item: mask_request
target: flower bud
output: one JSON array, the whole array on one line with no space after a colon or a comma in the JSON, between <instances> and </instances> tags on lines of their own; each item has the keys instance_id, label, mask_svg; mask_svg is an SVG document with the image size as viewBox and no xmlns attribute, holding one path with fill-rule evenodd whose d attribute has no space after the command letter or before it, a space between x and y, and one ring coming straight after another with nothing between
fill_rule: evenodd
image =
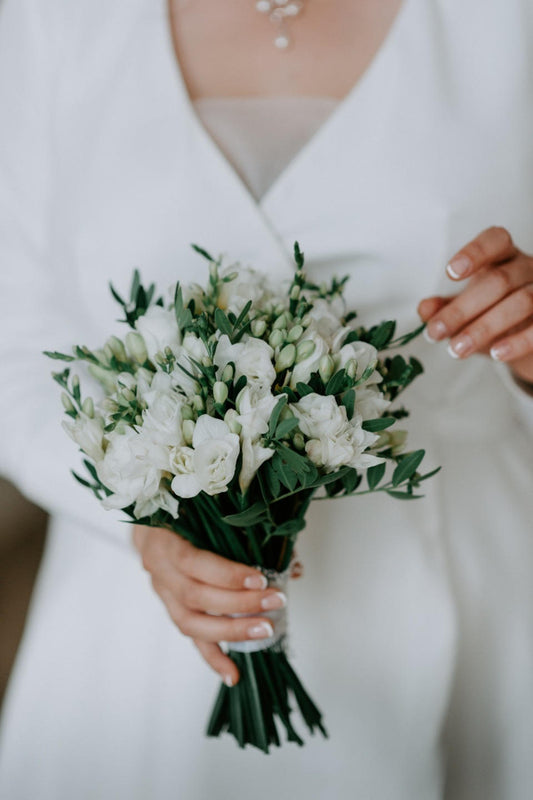
<instances>
[{"instance_id":1,"label":"flower bud","mask_svg":"<svg viewBox=\"0 0 533 800\"><path fill-rule=\"evenodd\" d=\"M305 314L307 315L304 315L300 322L303 327L306 328L311 324L312 320L311 316L309 314Z\"/></svg>"},{"instance_id":2,"label":"flower bud","mask_svg":"<svg viewBox=\"0 0 533 800\"><path fill-rule=\"evenodd\" d=\"M227 383L233 380L234 374L234 368L232 364L227 364L222 371L221 380Z\"/></svg>"},{"instance_id":3,"label":"flower bud","mask_svg":"<svg viewBox=\"0 0 533 800\"><path fill-rule=\"evenodd\" d=\"M205 409L204 402L202 396L196 393L192 399L192 402L193 406L196 411L204 411Z\"/></svg>"},{"instance_id":4,"label":"flower bud","mask_svg":"<svg viewBox=\"0 0 533 800\"><path fill-rule=\"evenodd\" d=\"M216 262L210 261L209 266L209 271L210 277L213 282L217 282L218 278L218 265Z\"/></svg>"},{"instance_id":5,"label":"flower bud","mask_svg":"<svg viewBox=\"0 0 533 800\"><path fill-rule=\"evenodd\" d=\"M295 300L299 299L301 291L300 287L298 285L294 285L291 290L290 293L290 298L291 300Z\"/></svg>"},{"instance_id":6,"label":"flower bud","mask_svg":"<svg viewBox=\"0 0 533 800\"><path fill-rule=\"evenodd\" d=\"M264 334L266 330L267 326L265 320L254 320L251 324L251 329L253 336L257 338L261 338Z\"/></svg>"},{"instance_id":7,"label":"flower bud","mask_svg":"<svg viewBox=\"0 0 533 800\"><path fill-rule=\"evenodd\" d=\"M283 335L280 330L273 330L269 338L269 343L272 348L275 349L283 344L284 339Z\"/></svg>"},{"instance_id":8,"label":"flower bud","mask_svg":"<svg viewBox=\"0 0 533 800\"><path fill-rule=\"evenodd\" d=\"M75 375L72 376L72 381L71 381L73 389L75 390L79 389L80 385L80 383L79 376L75 374Z\"/></svg>"},{"instance_id":9,"label":"flower bud","mask_svg":"<svg viewBox=\"0 0 533 800\"><path fill-rule=\"evenodd\" d=\"M190 446L192 443L195 426L195 422L191 420L187 419L182 422L182 431L184 440L186 444Z\"/></svg>"},{"instance_id":10,"label":"flower bud","mask_svg":"<svg viewBox=\"0 0 533 800\"><path fill-rule=\"evenodd\" d=\"M139 427L143 425L143 419L141 415L136 415L135 420L136 425L139 426Z\"/></svg>"},{"instance_id":11,"label":"flower bud","mask_svg":"<svg viewBox=\"0 0 533 800\"><path fill-rule=\"evenodd\" d=\"M134 377L131 373L121 372L117 378L117 384L121 387L133 390L136 386L136 381Z\"/></svg>"},{"instance_id":12,"label":"flower bud","mask_svg":"<svg viewBox=\"0 0 533 800\"><path fill-rule=\"evenodd\" d=\"M289 331L288 338L288 342L296 342L302 335L304 331L303 327L300 325L296 325Z\"/></svg>"},{"instance_id":13,"label":"flower bud","mask_svg":"<svg viewBox=\"0 0 533 800\"><path fill-rule=\"evenodd\" d=\"M61 395L61 401L64 408L66 412L74 412L75 408L69 396L64 391Z\"/></svg>"},{"instance_id":14,"label":"flower bud","mask_svg":"<svg viewBox=\"0 0 533 800\"><path fill-rule=\"evenodd\" d=\"M278 316L284 313L285 309L285 305L281 303L280 303L275 306L273 310L275 315Z\"/></svg>"},{"instance_id":15,"label":"flower bud","mask_svg":"<svg viewBox=\"0 0 533 800\"><path fill-rule=\"evenodd\" d=\"M389 446L391 447L393 456L402 452L405 446L407 438L407 431L403 430L397 430L395 431L389 431Z\"/></svg>"},{"instance_id":16,"label":"flower bud","mask_svg":"<svg viewBox=\"0 0 533 800\"><path fill-rule=\"evenodd\" d=\"M224 417L224 421L232 433L239 435L241 433L242 427L238 420L238 412L234 409L229 409L226 413Z\"/></svg>"},{"instance_id":17,"label":"flower bud","mask_svg":"<svg viewBox=\"0 0 533 800\"><path fill-rule=\"evenodd\" d=\"M195 416L194 412L191 407L187 405L183 405L181 408L181 414L182 420L194 420Z\"/></svg>"},{"instance_id":18,"label":"flower bud","mask_svg":"<svg viewBox=\"0 0 533 800\"><path fill-rule=\"evenodd\" d=\"M228 396L228 388L225 382L220 381L216 381L213 386L213 396L216 403L222 405L224 404Z\"/></svg>"},{"instance_id":19,"label":"flower bud","mask_svg":"<svg viewBox=\"0 0 533 800\"><path fill-rule=\"evenodd\" d=\"M314 342L310 338L302 341L297 345L296 354L296 358L297 364L308 358L315 352L316 346Z\"/></svg>"},{"instance_id":20,"label":"flower bud","mask_svg":"<svg viewBox=\"0 0 533 800\"><path fill-rule=\"evenodd\" d=\"M110 394L116 390L116 386L114 374L108 370L96 364L89 364L88 369L89 373L102 385L107 393Z\"/></svg>"},{"instance_id":21,"label":"flower bud","mask_svg":"<svg viewBox=\"0 0 533 800\"><path fill-rule=\"evenodd\" d=\"M135 402L136 396L132 390L126 388L122 390L122 395L125 400L129 403Z\"/></svg>"},{"instance_id":22,"label":"flower bud","mask_svg":"<svg viewBox=\"0 0 533 800\"><path fill-rule=\"evenodd\" d=\"M298 431L294 434L293 441L294 448L300 451L304 450L305 446L305 440L303 435Z\"/></svg>"},{"instance_id":23,"label":"flower bud","mask_svg":"<svg viewBox=\"0 0 533 800\"><path fill-rule=\"evenodd\" d=\"M329 381L333 374L335 367L333 359L330 355L326 354L327 355L322 356L319 363L319 374L324 384Z\"/></svg>"},{"instance_id":24,"label":"flower bud","mask_svg":"<svg viewBox=\"0 0 533 800\"><path fill-rule=\"evenodd\" d=\"M138 332L128 332L125 338L125 344L127 353L132 359L141 364L148 360L148 355L143 337Z\"/></svg>"},{"instance_id":25,"label":"flower bud","mask_svg":"<svg viewBox=\"0 0 533 800\"><path fill-rule=\"evenodd\" d=\"M348 377L352 379L356 378L357 368L357 361L351 357L346 363L344 368Z\"/></svg>"},{"instance_id":26,"label":"flower bud","mask_svg":"<svg viewBox=\"0 0 533 800\"><path fill-rule=\"evenodd\" d=\"M204 367L208 367L212 366L213 363L211 358L208 356L203 356L201 360L201 362Z\"/></svg>"},{"instance_id":27,"label":"flower bud","mask_svg":"<svg viewBox=\"0 0 533 800\"><path fill-rule=\"evenodd\" d=\"M114 356L114 354L109 344L107 343L106 343L103 348L103 353L105 358L107 362L110 362Z\"/></svg>"},{"instance_id":28,"label":"flower bud","mask_svg":"<svg viewBox=\"0 0 533 800\"><path fill-rule=\"evenodd\" d=\"M238 277L238 272L236 271L231 272L231 273L224 277L224 282L230 282L236 280Z\"/></svg>"},{"instance_id":29,"label":"flower bud","mask_svg":"<svg viewBox=\"0 0 533 800\"><path fill-rule=\"evenodd\" d=\"M276 361L275 367L278 372L291 367L294 363L296 356L296 348L294 344L288 344L281 350Z\"/></svg>"},{"instance_id":30,"label":"flower bud","mask_svg":"<svg viewBox=\"0 0 533 800\"><path fill-rule=\"evenodd\" d=\"M124 362L126 359L126 353L123 342L117 337L113 335L107 340L107 345L110 349L113 355L120 361Z\"/></svg>"},{"instance_id":31,"label":"flower bud","mask_svg":"<svg viewBox=\"0 0 533 800\"><path fill-rule=\"evenodd\" d=\"M82 407L83 412L90 418L94 418L94 404L92 398L89 397L84 400Z\"/></svg>"},{"instance_id":32,"label":"flower bud","mask_svg":"<svg viewBox=\"0 0 533 800\"><path fill-rule=\"evenodd\" d=\"M288 320L287 313L283 313L278 317L273 324L273 330L279 330L285 328L287 328L288 324Z\"/></svg>"}]
</instances>

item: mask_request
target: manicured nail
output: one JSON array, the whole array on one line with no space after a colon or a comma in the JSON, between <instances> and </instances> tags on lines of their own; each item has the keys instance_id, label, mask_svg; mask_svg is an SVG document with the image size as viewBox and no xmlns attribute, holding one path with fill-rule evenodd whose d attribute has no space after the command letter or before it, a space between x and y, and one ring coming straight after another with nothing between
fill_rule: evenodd
<instances>
[{"instance_id":1,"label":"manicured nail","mask_svg":"<svg viewBox=\"0 0 533 800\"><path fill-rule=\"evenodd\" d=\"M247 633L248 637L254 639L260 639L269 638L274 635L274 631L273 627L270 622L264 621L248 628Z\"/></svg>"},{"instance_id":2,"label":"manicured nail","mask_svg":"<svg viewBox=\"0 0 533 800\"><path fill-rule=\"evenodd\" d=\"M464 336L452 343L450 349L454 352L456 357L465 357L469 355L473 352L474 348L474 344L472 339L468 336Z\"/></svg>"},{"instance_id":3,"label":"manicured nail","mask_svg":"<svg viewBox=\"0 0 533 800\"><path fill-rule=\"evenodd\" d=\"M459 355L452 349L451 345L448 345L447 350L447 351L452 358L457 359L459 358Z\"/></svg>"},{"instance_id":4,"label":"manicured nail","mask_svg":"<svg viewBox=\"0 0 533 800\"><path fill-rule=\"evenodd\" d=\"M495 360L500 361L504 360L511 355L511 348L507 345L501 344L491 348L490 353L491 357Z\"/></svg>"},{"instance_id":5,"label":"manicured nail","mask_svg":"<svg viewBox=\"0 0 533 800\"><path fill-rule=\"evenodd\" d=\"M229 687L233 687L234 685L234 681L232 677L233 676L227 675L223 677L223 681L225 685Z\"/></svg>"},{"instance_id":6,"label":"manicured nail","mask_svg":"<svg viewBox=\"0 0 533 800\"><path fill-rule=\"evenodd\" d=\"M265 610L273 610L280 609L286 606L287 599L284 593L280 592L276 592L269 595L264 598L261 602L261 607Z\"/></svg>"},{"instance_id":7,"label":"manicured nail","mask_svg":"<svg viewBox=\"0 0 533 800\"><path fill-rule=\"evenodd\" d=\"M429 333L427 326L426 326L423 331L423 335L426 340L430 343L435 343L437 340L432 337Z\"/></svg>"},{"instance_id":8,"label":"manicured nail","mask_svg":"<svg viewBox=\"0 0 533 800\"><path fill-rule=\"evenodd\" d=\"M440 340L446 337L448 333L445 323L440 320L435 320L428 323L428 327L424 330L427 331L427 337L429 337L429 341L435 342Z\"/></svg>"},{"instance_id":9,"label":"manicured nail","mask_svg":"<svg viewBox=\"0 0 533 800\"><path fill-rule=\"evenodd\" d=\"M455 279L461 278L472 268L472 261L468 256L462 255L451 260L447 266L446 270L449 276Z\"/></svg>"},{"instance_id":10,"label":"manicured nail","mask_svg":"<svg viewBox=\"0 0 533 800\"><path fill-rule=\"evenodd\" d=\"M268 580L262 573L258 572L256 574L247 576L244 581L244 587L247 589L258 590L262 590L266 589L268 585Z\"/></svg>"}]
</instances>

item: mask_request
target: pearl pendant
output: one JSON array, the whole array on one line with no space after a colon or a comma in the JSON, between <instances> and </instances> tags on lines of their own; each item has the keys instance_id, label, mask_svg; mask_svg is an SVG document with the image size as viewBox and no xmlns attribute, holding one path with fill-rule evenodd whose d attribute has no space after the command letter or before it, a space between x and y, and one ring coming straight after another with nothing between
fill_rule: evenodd
<instances>
[{"instance_id":1,"label":"pearl pendant","mask_svg":"<svg viewBox=\"0 0 533 800\"><path fill-rule=\"evenodd\" d=\"M256 0L255 5L258 11L268 16L271 22L277 26L277 32L273 42L278 50L287 50L292 42L288 32L287 25L287 21L291 18L295 18L302 11L304 3L303 0Z\"/></svg>"}]
</instances>

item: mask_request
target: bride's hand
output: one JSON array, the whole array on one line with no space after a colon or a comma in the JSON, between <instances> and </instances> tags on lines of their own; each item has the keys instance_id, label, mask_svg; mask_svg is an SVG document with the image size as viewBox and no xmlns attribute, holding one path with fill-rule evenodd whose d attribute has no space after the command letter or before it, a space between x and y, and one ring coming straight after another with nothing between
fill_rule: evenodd
<instances>
[{"instance_id":1,"label":"bride's hand","mask_svg":"<svg viewBox=\"0 0 533 800\"><path fill-rule=\"evenodd\" d=\"M134 526L133 541L142 558L143 566L151 575L153 587L164 603L170 616L181 632L192 639L206 662L219 674L228 685L233 685L239 680L239 671L233 662L222 650L217 642L267 638L273 635L271 623L259 615L234 620L225 615L238 614L260 615L264 611L283 607L286 597L275 588L266 588L266 578L257 569L234 562L195 547L176 534L164 529Z\"/></svg>"},{"instance_id":2,"label":"bride's hand","mask_svg":"<svg viewBox=\"0 0 533 800\"><path fill-rule=\"evenodd\" d=\"M449 353L456 358L466 358L474 353L489 353L495 360L507 362L518 379L533 384L533 258L516 248L508 231L500 227L492 227L483 232L454 256L447 267L448 276L455 281L471 279L462 292L453 297L430 297L421 301L418 311L423 321L427 322L427 337L434 341L450 338Z\"/></svg>"}]
</instances>

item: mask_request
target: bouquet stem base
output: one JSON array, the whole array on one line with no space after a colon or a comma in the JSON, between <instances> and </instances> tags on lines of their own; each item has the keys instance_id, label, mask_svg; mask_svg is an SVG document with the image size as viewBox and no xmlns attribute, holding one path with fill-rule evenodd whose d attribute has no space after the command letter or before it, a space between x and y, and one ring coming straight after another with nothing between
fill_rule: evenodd
<instances>
[{"instance_id":1,"label":"bouquet stem base","mask_svg":"<svg viewBox=\"0 0 533 800\"><path fill-rule=\"evenodd\" d=\"M207 736L217 737L226 732L232 734L241 748L249 744L268 754L270 746L280 746L281 742L276 722L281 723L285 730L287 739L301 746L305 743L292 724L290 700L294 701L311 734L318 729L327 739L327 733L322 721L322 714L311 699L291 666L283 649L278 647L251 653L229 651L239 670L241 680L233 687L221 685L207 728Z\"/></svg>"}]
</instances>

